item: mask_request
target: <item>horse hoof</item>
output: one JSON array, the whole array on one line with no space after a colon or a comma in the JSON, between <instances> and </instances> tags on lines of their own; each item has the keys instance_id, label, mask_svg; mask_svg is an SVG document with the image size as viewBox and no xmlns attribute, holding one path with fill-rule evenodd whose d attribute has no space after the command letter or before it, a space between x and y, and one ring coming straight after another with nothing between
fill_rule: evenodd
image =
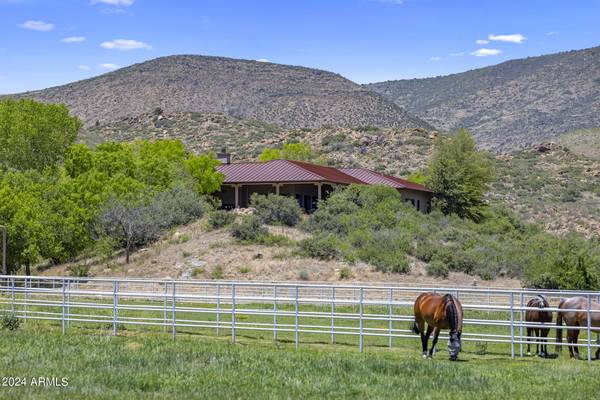
<instances>
[{"instance_id":1,"label":"horse hoof","mask_svg":"<svg viewBox=\"0 0 600 400\"><path fill-rule=\"evenodd\" d=\"M425 359L429 358L428 357L428 355L426 354L422 354L422 358Z\"/></svg>"},{"instance_id":2,"label":"horse hoof","mask_svg":"<svg viewBox=\"0 0 600 400\"><path fill-rule=\"evenodd\" d=\"M526 354L527 356L531 356L533 354L531 352L527 352Z\"/></svg>"},{"instance_id":3,"label":"horse hoof","mask_svg":"<svg viewBox=\"0 0 600 400\"><path fill-rule=\"evenodd\" d=\"M457 357L450 357L449 360L452 361L457 361Z\"/></svg>"}]
</instances>

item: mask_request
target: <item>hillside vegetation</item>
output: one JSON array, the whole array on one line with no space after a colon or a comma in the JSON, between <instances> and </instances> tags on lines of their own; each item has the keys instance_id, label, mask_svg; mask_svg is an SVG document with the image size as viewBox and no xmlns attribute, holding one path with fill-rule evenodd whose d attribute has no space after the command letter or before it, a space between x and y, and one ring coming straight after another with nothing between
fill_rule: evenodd
<instances>
[{"instance_id":1,"label":"hillside vegetation","mask_svg":"<svg viewBox=\"0 0 600 400\"><path fill-rule=\"evenodd\" d=\"M394 175L407 176L426 167L432 153L434 134L422 129L402 129L367 127L353 128L285 129L274 125L217 114L183 113L156 115L149 113L133 118L127 118L108 124L88 128L80 133L79 140L91 144L108 140L127 141L138 139L181 139L189 150L199 153L225 149L233 154L233 161L256 161L265 147L279 146L287 142L300 141L309 143L318 155L326 157L330 164L342 166L362 166ZM491 202L503 201L527 221L542 224L548 231L560 233L570 230L580 231L589 236L598 234L600 223L600 197L598 193L600 178L600 161L596 155L600 153L596 129L571 133L559 138L558 143L547 143L509 154L495 156L497 180L487 197Z\"/></svg>"},{"instance_id":2,"label":"hillside vegetation","mask_svg":"<svg viewBox=\"0 0 600 400\"><path fill-rule=\"evenodd\" d=\"M183 55L158 58L89 79L43 90L19 94L18 97L32 98L40 101L65 104L87 126L100 122L114 121L124 117L131 117L160 108L168 112L215 112L255 119L288 127L353 126L370 125L396 127L430 127L425 122L409 115L401 108L378 94L352 82L335 73L309 68L219 57Z\"/></svg>"},{"instance_id":3,"label":"hillside vegetation","mask_svg":"<svg viewBox=\"0 0 600 400\"><path fill-rule=\"evenodd\" d=\"M508 151L555 138L561 134L577 129L600 127L600 46L588 49L514 60L488 67L451 75L432 78L390 81L371 84L365 87L383 95L413 114L427 121L438 128L447 131L466 128L472 131L480 145L498 151Z\"/></svg>"}]
</instances>

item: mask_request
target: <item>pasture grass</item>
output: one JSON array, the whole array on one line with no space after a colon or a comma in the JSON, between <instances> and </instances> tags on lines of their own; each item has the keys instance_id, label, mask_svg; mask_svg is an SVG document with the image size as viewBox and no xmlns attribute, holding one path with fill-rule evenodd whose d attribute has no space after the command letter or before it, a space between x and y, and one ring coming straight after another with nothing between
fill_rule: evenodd
<instances>
[{"instance_id":1,"label":"pasture grass","mask_svg":"<svg viewBox=\"0 0 600 400\"><path fill-rule=\"evenodd\" d=\"M0 375L24 377L68 377L69 384L65 387L0 387L0 399L145 399L172 398L243 399L286 398L323 399L327 398L460 399L482 398L495 399L567 398L571 400L597 398L600 375L600 361L590 365L586 362L569 360L564 356L557 359L524 358L512 360L504 356L461 353L461 362L450 363L445 351L437 354L433 360L422 360L416 346L387 348L369 347L361 355L355 347L323 345L302 346L297 352L291 343L280 342L276 345L240 335L237 345L229 343L227 338L208 338L180 333L175 340L164 334L125 331L113 338L106 329L71 329L63 336L57 326L29 321L17 332L2 332L0 344Z\"/></svg>"}]
</instances>

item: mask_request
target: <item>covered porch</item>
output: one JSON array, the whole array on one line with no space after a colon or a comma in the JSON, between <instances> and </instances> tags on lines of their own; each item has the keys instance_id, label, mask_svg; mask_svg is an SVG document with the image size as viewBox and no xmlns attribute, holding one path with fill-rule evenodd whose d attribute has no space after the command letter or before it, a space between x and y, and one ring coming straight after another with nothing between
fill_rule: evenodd
<instances>
[{"instance_id":1,"label":"covered porch","mask_svg":"<svg viewBox=\"0 0 600 400\"><path fill-rule=\"evenodd\" d=\"M250 197L255 193L264 195L269 194L275 194L285 196L294 197L300 206L307 212L311 212L316 209L318 201L322 199L326 199L335 188L336 184L327 182L292 182L288 183L251 183L229 184L223 184L221 190L217 195L221 201L221 208L226 209L245 208L250 206Z\"/></svg>"}]
</instances>

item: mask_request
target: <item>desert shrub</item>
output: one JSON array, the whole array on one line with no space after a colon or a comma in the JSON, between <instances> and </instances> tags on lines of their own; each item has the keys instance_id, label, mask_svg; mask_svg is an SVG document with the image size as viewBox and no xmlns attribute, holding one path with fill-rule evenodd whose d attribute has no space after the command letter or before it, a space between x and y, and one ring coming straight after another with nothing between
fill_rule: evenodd
<instances>
[{"instance_id":1,"label":"desert shrub","mask_svg":"<svg viewBox=\"0 0 600 400\"><path fill-rule=\"evenodd\" d=\"M223 279L224 277L224 271L221 265L215 265L211 271L210 276L213 279Z\"/></svg>"},{"instance_id":2,"label":"desert shrub","mask_svg":"<svg viewBox=\"0 0 600 400\"><path fill-rule=\"evenodd\" d=\"M208 213L208 225L210 229L217 229L225 227L231 224L235 221L235 214L231 212L224 210L216 210Z\"/></svg>"},{"instance_id":3,"label":"desert shrub","mask_svg":"<svg viewBox=\"0 0 600 400\"><path fill-rule=\"evenodd\" d=\"M303 270L299 272L298 276L299 280L307 281L310 280L310 275L308 271L307 270Z\"/></svg>"},{"instance_id":4,"label":"desert shrub","mask_svg":"<svg viewBox=\"0 0 600 400\"><path fill-rule=\"evenodd\" d=\"M426 267L427 275L435 277L441 277L446 278L449 274L449 269L447 265L443 262L437 259L433 259Z\"/></svg>"},{"instance_id":5,"label":"desert shrub","mask_svg":"<svg viewBox=\"0 0 600 400\"><path fill-rule=\"evenodd\" d=\"M90 267L89 265L81 264L75 264L67 267L67 271L69 274L69 276L76 277L89 277L90 275Z\"/></svg>"},{"instance_id":6,"label":"desert shrub","mask_svg":"<svg viewBox=\"0 0 600 400\"><path fill-rule=\"evenodd\" d=\"M436 252L435 245L431 242L424 240L420 240L416 245L414 252L414 256L418 259L424 262L430 262L434 256Z\"/></svg>"},{"instance_id":7,"label":"desert shrub","mask_svg":"<svg viewBox=\"0 0 600 400\"><path fill-rule=\"evenodd\" d=\"M294 198L272 194L266 195L254 194L251 197L251 204L256 210L256 214L264 224L281 224L289 226L295 226L300 220L302 215L302 211Z\"/></svg>"},{"instance_id":8,"label":"desert shrub","mask_svg":"<svg viewBox=\"0 0 600 400\"><path fill-rule=\"evenodd\" d=\"M334 235L316 235L299 241L299 246L303 254L307 255L307 256L323 260L329 260L337 258L340 255L339 244Z\"/></svg>"},{"instance_id":9,"label":"desert shrub","mask_svg":"<svg viewBox=\"0 0 600 400\"><path fill-rule=\"evenodd\" d=\"M259 241L261 237L266 236L268 232L267 228L262 225L260 220L257 216L253 215L249 215L242 218L241 222L231 224L230 229L230 234L236 239L243 242L255 242Z\"/></svg>"},{"instance_id":10,"label":"desert shrub","mask_svg":"<svg viewBox=\"0 0 600 400\"><path fill-rule=\"evenodd\" d=\"M339 278L343 280L343 279L347 279L351 278L352 274L350 268L348 267L343 267L339 272Z\"/></svg>"},{"instance_id":11,"label":"desert shrub","mask_svg":"<svg viewBox=\"0 0 600 400\"><path fill-rule=\"evenodd\" d=\"M14 331L20 328L21 322L14 313L2 313L0 316L0 329Z\"/></svg>"}]
</instances>

